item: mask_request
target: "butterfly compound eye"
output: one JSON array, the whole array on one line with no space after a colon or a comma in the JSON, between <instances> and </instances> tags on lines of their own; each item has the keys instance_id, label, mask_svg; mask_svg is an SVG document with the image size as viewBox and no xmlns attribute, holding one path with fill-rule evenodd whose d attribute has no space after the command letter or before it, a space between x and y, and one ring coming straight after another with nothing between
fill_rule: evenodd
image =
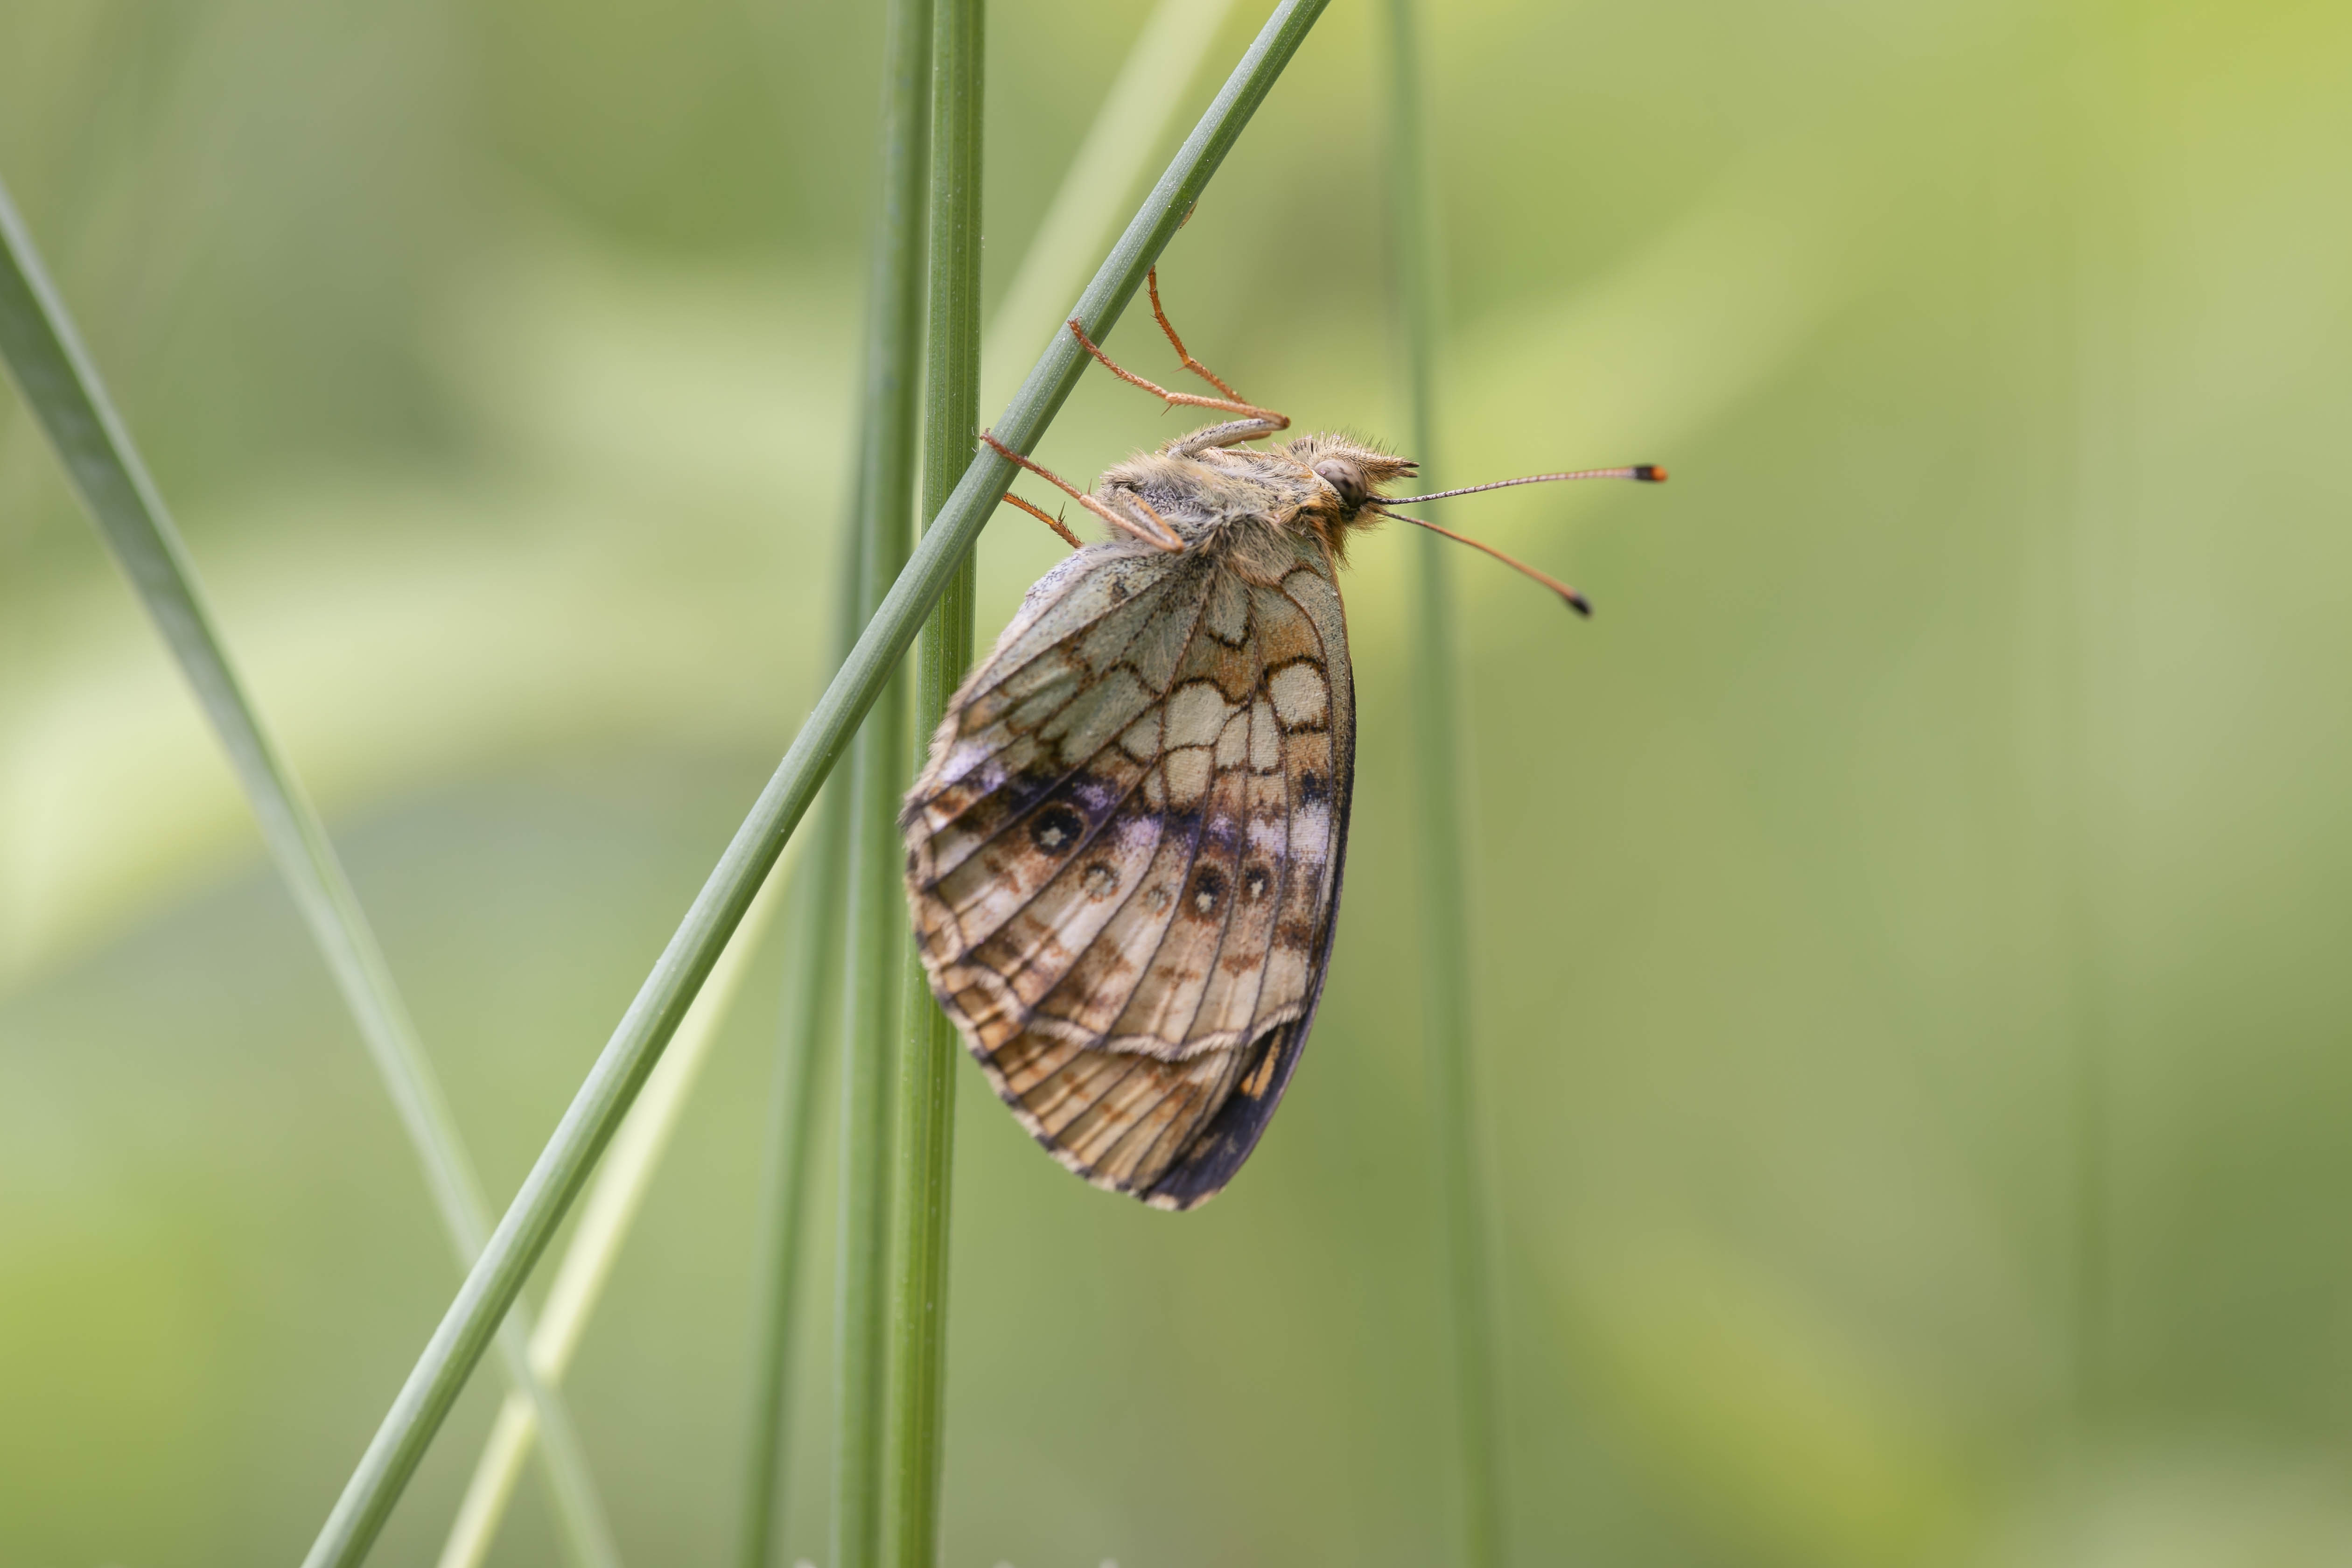
<instances>
[{"instance_id":1,"label":"butterfly compound eye","mask_svg":"<svg viewBox=\"0 0 2352 1568\"><path fill-rule=\"evenodd\" d=\"M1354 465L1337 458L1328 458L1315 465L1315 472L1331 485L1339 494L1344 505L1351 510L1362 505L1367 498L1367 489L1360 470Z\"/></svg>"}]
</instances>

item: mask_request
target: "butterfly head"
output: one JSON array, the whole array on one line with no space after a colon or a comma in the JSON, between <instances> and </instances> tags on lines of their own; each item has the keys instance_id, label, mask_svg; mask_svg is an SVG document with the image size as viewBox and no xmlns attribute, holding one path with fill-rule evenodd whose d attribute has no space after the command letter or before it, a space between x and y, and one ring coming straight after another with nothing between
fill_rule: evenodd
<instances>
[{"instance_id":1,"label":"butterfly head","mask_svg":"<svg viewBox=\"0 0 2352 1568\"><path fill-rule=\"evenodd\" d=\"M1342 556L1347 532L1385 518L1409 522L1490 554L1553 591L1578 615L1591 616L1591 605L1582 595L1570 585L1486 544L1448 530L1424 518L1390 510L1391 506L1434 501L1451 497L1537 483L1598 479L1661 482L1667 477L1664 467L1647 464L1605 468L1568 470L1484 483L1423 495L1394 497L1382 494L1380 486L1414 473L1417 465L1342 437L1318 435L1291 443L1288 454L1314 471L1319 483L1317 500L1298 508L1300 521L1316 530L1335 558Z\"/></svg>"},{"instance_id":2,"label":"butterfly head","mask_svg":"<svg viewBox=\"0 0 2352 1568\"><path fill-rule=\"evenodd\" d=\"M1337 554L1349 531L1379 521L1374 510L1383 487L1414 475L1417 464L1341 435L1320 434L1300 437L1288 445L1288 453L1315 476L1318 485L1298 508L1297 521L1316 531Z\"/></svg>"}]
</instances>

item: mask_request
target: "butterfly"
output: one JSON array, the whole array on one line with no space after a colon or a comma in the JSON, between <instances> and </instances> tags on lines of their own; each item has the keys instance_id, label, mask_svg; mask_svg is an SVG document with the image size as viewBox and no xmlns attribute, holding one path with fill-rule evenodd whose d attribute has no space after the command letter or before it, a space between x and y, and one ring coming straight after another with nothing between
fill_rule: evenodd
<instances>
[{"instance_id":1,"label":"butterfly","mask_svg":"<svg viewBox=\"0 0 2352 1568\"><path fill-rule=\"evenodd\" d=\"M1080 546L1030 589L1014 618L950 700L901 815L912 925L935 997L1013 1114L1055 1159L1090 1183L1170 1210L1192 1209L1221 1191L1257 1145L1295 1071L1316 1014L1332 947L1349 828L1357 721L1345 611L1337 576L1352 533L1394 514L1383 489L1415 474L1416 464L1346 436L1318 434L1253 448L1288 427L1287 416L1250 404L1187 353L1161 307L1155 271L1147 278L1154 313L1182 363L1225 396L1171 392L1115 364L1073 321L1069 330L1113 374L1168 401L1236 415L1109 468L1088 495L985 435L1001 455L1057 485L1115 531L1106 542ZM1506 485L1569 478L1664 479L1646 466L1501 481ZM1589 615L1575 589L1451 532L1528 574ZM1011 494L1006 498L1078 544L1058 520Z\"/></svg>"}]
</instances>

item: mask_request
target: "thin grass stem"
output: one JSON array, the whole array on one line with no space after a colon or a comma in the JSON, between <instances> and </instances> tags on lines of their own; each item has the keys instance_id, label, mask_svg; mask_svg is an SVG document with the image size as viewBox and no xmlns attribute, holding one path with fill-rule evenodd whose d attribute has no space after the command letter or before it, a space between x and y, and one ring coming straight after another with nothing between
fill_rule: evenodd
<instances>
[{"instance_id":1,"label":"thin grass stem","mask_svg":"<svg viewBox=\"0 0 2352 1568\"><path fill-rule=\"evenodd\" d=\"M69 480L151 616L218 737L256 817L268 852L322 956L394 1101L462 1271L475 1265L489 1230L488 1205L435 1071L396 989L385 959L318 815L247 689L220 636L187 551L4 186L0 186L0 353L55 447ZM568 1410L530 1371L527 1317L518 1315L497 1336L509 1377L536 1405L551 1439L542 1451L566 1550L581 1568L618 1568L618 1552Z\"/></svg>"},{"instance_id":2,"label":"thin grass stem","mask_svg":"<svg viewBox=\"0 0 2352 1568\"><path fill-rule=\"evenodd\" d=\"M1454 1559L1466 1568L1494 1568L1505 1556L1502 1483L1497 1470L1487 1220L1475 1156L1469 903L1466 888L1458 647L1446 551L1439 536L1419 534L1411 701L1414 718L1416 843L1422 873L1421 934L1425 1068L1444 1246L1454 1394L1458 1537ZM1434 368L1442 331L1440 260L1430 204L1414 0L1387 0L1391 62L1390 178L1393 272L1412 454L1421 465L1419 484L1433 489L1442 455L1435 434Z\"/></svg>"},{"instance_id":3,"label":"thin grass stem","mask_svg":"<svg viewBox=\"0 0 2352 1568\"><path fill-rule=\"evenodd\" d=\"M876 704L959 564L995 510L1016 469L1008 458L982 448L973 458L800 731L625 1014L426 1345L326 1519L306 1561L309 1568L345 1568L362 1560L528 1277L765 877L862 721ZM1329 1L1282 0L1070 311L1097 341L1108 331ZM1057 330L992 431L1014 451L1032 451L1083 373L1087 359L1069 332Z\"/></svg>"},{"instance_id":4,"label":"thin grass stem","mask_svg":"<svg viewBox=\"0 0 2352 1568\"><path fill-rule=\"evenodd\" d=\"M895 1097L892 1267L887 1304L891 1375L883 1473L883 1560L898 1568L932 1568L940 1552L948 1270L958 1033L935 1003L920 960L910 945L902 956L902 1044ZM931 84L931 133L922 515L941 513L977 440L979 416L985 0L935 0ZM971 660L974 614L974 558L969 549L924 627L917 650L915 737L927 743Z\"/></svg>"},{"instance_id":5,"label":"thin grass stem","mask_svg":"<svg viewBox=\"0 0 2352 1568\"><path fill-rule=\"evenodd\" d=\"M839 1208L835 1334L835 1394L831 1561L838 1568L871 1568L880 1561L889 1360L886 1311L891 1236L893 1099L904 910L896 816L908 754L907 672L898 668L856 739L851 777L842 1041ZM875 610L906 559L915 511L920 386L933 0L889 0L879 182L870 276L860 455L861 608Z\"/></svg>"},{"instance_id":6,"label":"thin grass stem","mask_svg":"<svg viewBox=\"0 0 2352 1568\"><path fill-rule=\"evenodd\" d=\"M842 786L835 782L822 797L811 835L814 838L791 899L776 1066L758 1230L744 1471L733 1557L739 1568L770 1568L781 1533L787 1497L786 1441L792 1416L793 1366L806 1259L807 1228L824 1067L829 1056L821 1044L845 955L841 920L847 870L847 818ZM831 667L837 669L846 658L860 625L864 542L853 523L863 509L862 496L854 508L836 591Z\"/></svg>"},{"instance_id":7,"label":"thin grass stem","mask_svg":"<svg viewBox=\"0 0 2352 1568\"><path fill-rule=\"evenodd\" d=\"M592 1187L529 1344L533 1373L549 1387L560 1387L715 1040L731 1007L744 970L762 940L781 884L798 881L787 867L763 887L625 1121ZM480 1568L540 1428L530 1400L510 1391L499 1409L439 1560L439 1568Z\"/></svg>"}]
</instances>

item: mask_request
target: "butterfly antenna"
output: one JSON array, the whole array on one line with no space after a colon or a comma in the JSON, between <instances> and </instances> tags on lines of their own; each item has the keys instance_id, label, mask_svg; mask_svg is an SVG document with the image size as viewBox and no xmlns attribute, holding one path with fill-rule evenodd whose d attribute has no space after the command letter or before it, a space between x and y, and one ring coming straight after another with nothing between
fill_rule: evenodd
<instances>
[{"instance_id":1,"label":"butterfly antenna","mask_svg":"<svg viewBox=\"0 0 2352 1568\"><path fill-rule=\"evenodd\" d=\"M1367 508L1383 516L1412 524L1484 552L1553 591L1578 615L1588 617L1592 615L1591 605L1582 594L1569 584L1488 544L1452 531L1427 520L1389 510L1383 505Z\"/></svg>"},{"instance_id":2,"label":"butterfly antenna","mask_svg":"<svg viewBox=\"0 0 2352 1568\"><path fill-rule=\"evenodd\" d=\"M1622 479L1644 482L1664 482L1667 477L1666 469L1660 465L1643 464L1622 467L1547 473L1491 482L1422 495L1382 498L1387 504L1405 504L1423 502L1512 487L1548 482L1591 479Z\"/></svg>"}]
</instances>

